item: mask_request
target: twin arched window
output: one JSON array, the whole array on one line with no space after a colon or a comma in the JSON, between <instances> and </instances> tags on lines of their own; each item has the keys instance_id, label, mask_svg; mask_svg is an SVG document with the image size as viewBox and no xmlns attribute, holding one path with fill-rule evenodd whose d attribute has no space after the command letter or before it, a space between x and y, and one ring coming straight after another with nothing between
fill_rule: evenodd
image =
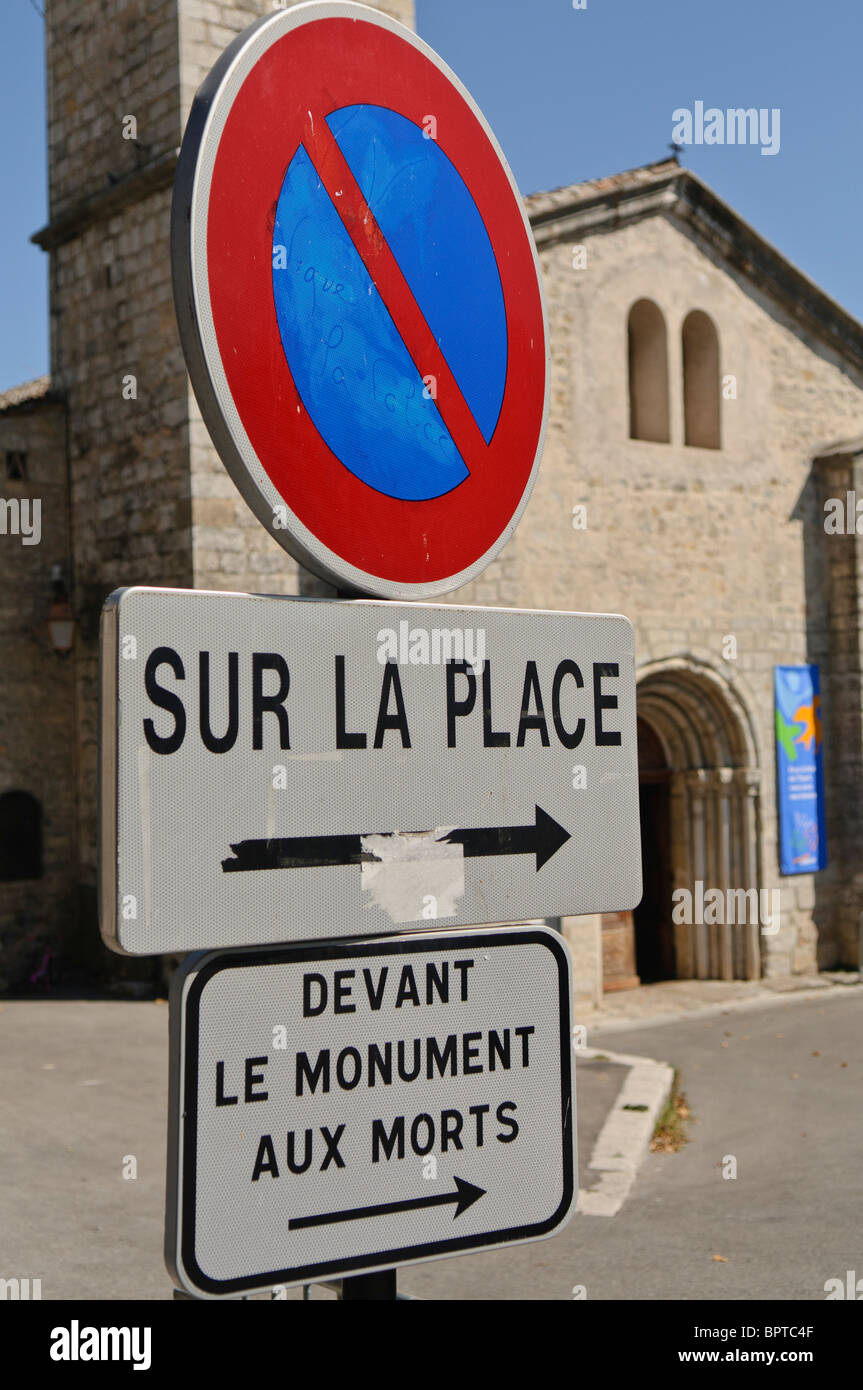
<instances>
[{"instance_id":1,"label":"twin arched window","mask_svg":"<svg viewBox=\"0 0 863 1390\"><path fill-rule=\"evenodd\" d=\"M630 430L631 438L667 443L670 439L667 338L665 320L658 306L650 300L640 299L631 307L628 327Z\"/></svg>"},{"instance_id":2,"label":"twin arched window","mask_svg":"<svg viewBox=\"0 0 863 1390\"><path fill-rule=\"evenodd\" d=\"M670 424L667 334L664 316L653 300L641 299L633 304L629 314L628 329L630 438L655 442L670 443ZM720 449L720 374L718 334L710 317L700 309L687 314L682 327L682 353L685 443L689 446Z\"/></svg>"}]
</instances>

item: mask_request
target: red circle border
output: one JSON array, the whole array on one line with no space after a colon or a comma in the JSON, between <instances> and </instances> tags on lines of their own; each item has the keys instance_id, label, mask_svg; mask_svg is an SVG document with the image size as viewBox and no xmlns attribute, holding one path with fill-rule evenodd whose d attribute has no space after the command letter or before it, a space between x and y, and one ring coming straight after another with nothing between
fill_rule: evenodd
<instances>
[{"instance_id":1,"label":"red circle border","mask_svg":"<svg viewBox=\"0 0 863 1390\"><path fill-rule=\"evenodd\" d=\"M334 17L315 19L288 31L263 53L240 86L224 124L214 162L207 213L207 277L216 339L229 389L253 449L281 498L319 541L356 568L397 584L433 583L465 571L490 550L510 524L532 475L542 428L546 388L545 324L533 248L508 174L480 121L445 73L419 49L384 26L366 21ZM459 487L441 498L417 502L385 497L356 478L326 446L300 400L280 340L272 289L272 241L276 207L287 168L300 143L313 144L313 123L341 107L361 103L389 106L422 127L424 117L435 115L438 145L454 164L472 195L490 237L503 288L508 344L506 386L498 422L484 458Z\"/></svg>"}]
</instances>

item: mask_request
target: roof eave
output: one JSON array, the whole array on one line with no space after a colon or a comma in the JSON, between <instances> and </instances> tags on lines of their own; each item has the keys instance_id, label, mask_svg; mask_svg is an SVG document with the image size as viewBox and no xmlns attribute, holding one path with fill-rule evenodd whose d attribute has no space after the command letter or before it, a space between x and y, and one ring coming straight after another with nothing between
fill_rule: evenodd
<instances>
[{"instance_id":1,"label":"roof eave","mask_svg":"<svg viewBox=\"0 0 863 1390\"><path fill-rule=\"evenodd\" d=\"M821 341L863 373L863 325L802 272L691 171L667 162L651 171L632 171L632 182L597 181L597 192L585 194L585 184L559 191L556 206L541 205L542 195L536 195L536 210L531 213L528 199L529 217L538 248L600 232L608 232L648 216L663 215L691 229L729 265L781 305L784 311L802 330Z\"/></svg>"}]
</instances>

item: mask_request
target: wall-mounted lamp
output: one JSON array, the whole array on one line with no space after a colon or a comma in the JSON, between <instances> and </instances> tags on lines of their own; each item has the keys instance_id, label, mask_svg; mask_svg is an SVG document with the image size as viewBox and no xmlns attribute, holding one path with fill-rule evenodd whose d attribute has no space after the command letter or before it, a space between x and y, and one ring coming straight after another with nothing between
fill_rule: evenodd
<instances>
[{"instance_id":1,"label":"wall-mounted lamp","mask_svg":"<svg viewBox=\"0 0 863 1390\"><path fill-rule=\"evenodd\" d=\"M61 656L67 656L74 647L75 635L75 617L68 596L63 578L62 567L58 564L52 566L51 577L53 588L53 601L49 610L47 625L52 646L55 653Z\"/></svg>"}]
</instances>

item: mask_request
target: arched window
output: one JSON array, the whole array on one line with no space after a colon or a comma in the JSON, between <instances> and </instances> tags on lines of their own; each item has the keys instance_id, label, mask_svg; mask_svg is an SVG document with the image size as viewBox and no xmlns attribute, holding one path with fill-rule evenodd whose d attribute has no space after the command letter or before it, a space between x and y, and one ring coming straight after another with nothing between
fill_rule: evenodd
<instances>
[{"instance_id":1,"label":"arched window","mask_svg":"<svg viewBox=\"0 0 863 1390\"><path fill-rule=\"evenodd\" d=\"M40 802L29 793L22 791L10 791L0 795L0 882L42 878L42 810Z\"/></svg>"},{"instance_id":2,"label":"arched window","mask_svg":"<svg viewBox=\"0 0 863 1390\"><path fill-rule=\"evenodd\" d=\"M634 303L629 313L628 328L630 438L666 443L670 441L669 419L667 336L664 317L657 305L650 300L642 299Z\"/></svg>"},{"instance_id":3,"label":"arched window","mask_svg":"<svg viewBox=\"0 0 863 1390\"><path fill-rule=\"evenodd\" d=\"M701 310L694 310L687 315L682 330L685 434L685 443L691 446L720 449L720 378L719 347L717 331L710 317Z\"/></svg>"}]
</instances>

